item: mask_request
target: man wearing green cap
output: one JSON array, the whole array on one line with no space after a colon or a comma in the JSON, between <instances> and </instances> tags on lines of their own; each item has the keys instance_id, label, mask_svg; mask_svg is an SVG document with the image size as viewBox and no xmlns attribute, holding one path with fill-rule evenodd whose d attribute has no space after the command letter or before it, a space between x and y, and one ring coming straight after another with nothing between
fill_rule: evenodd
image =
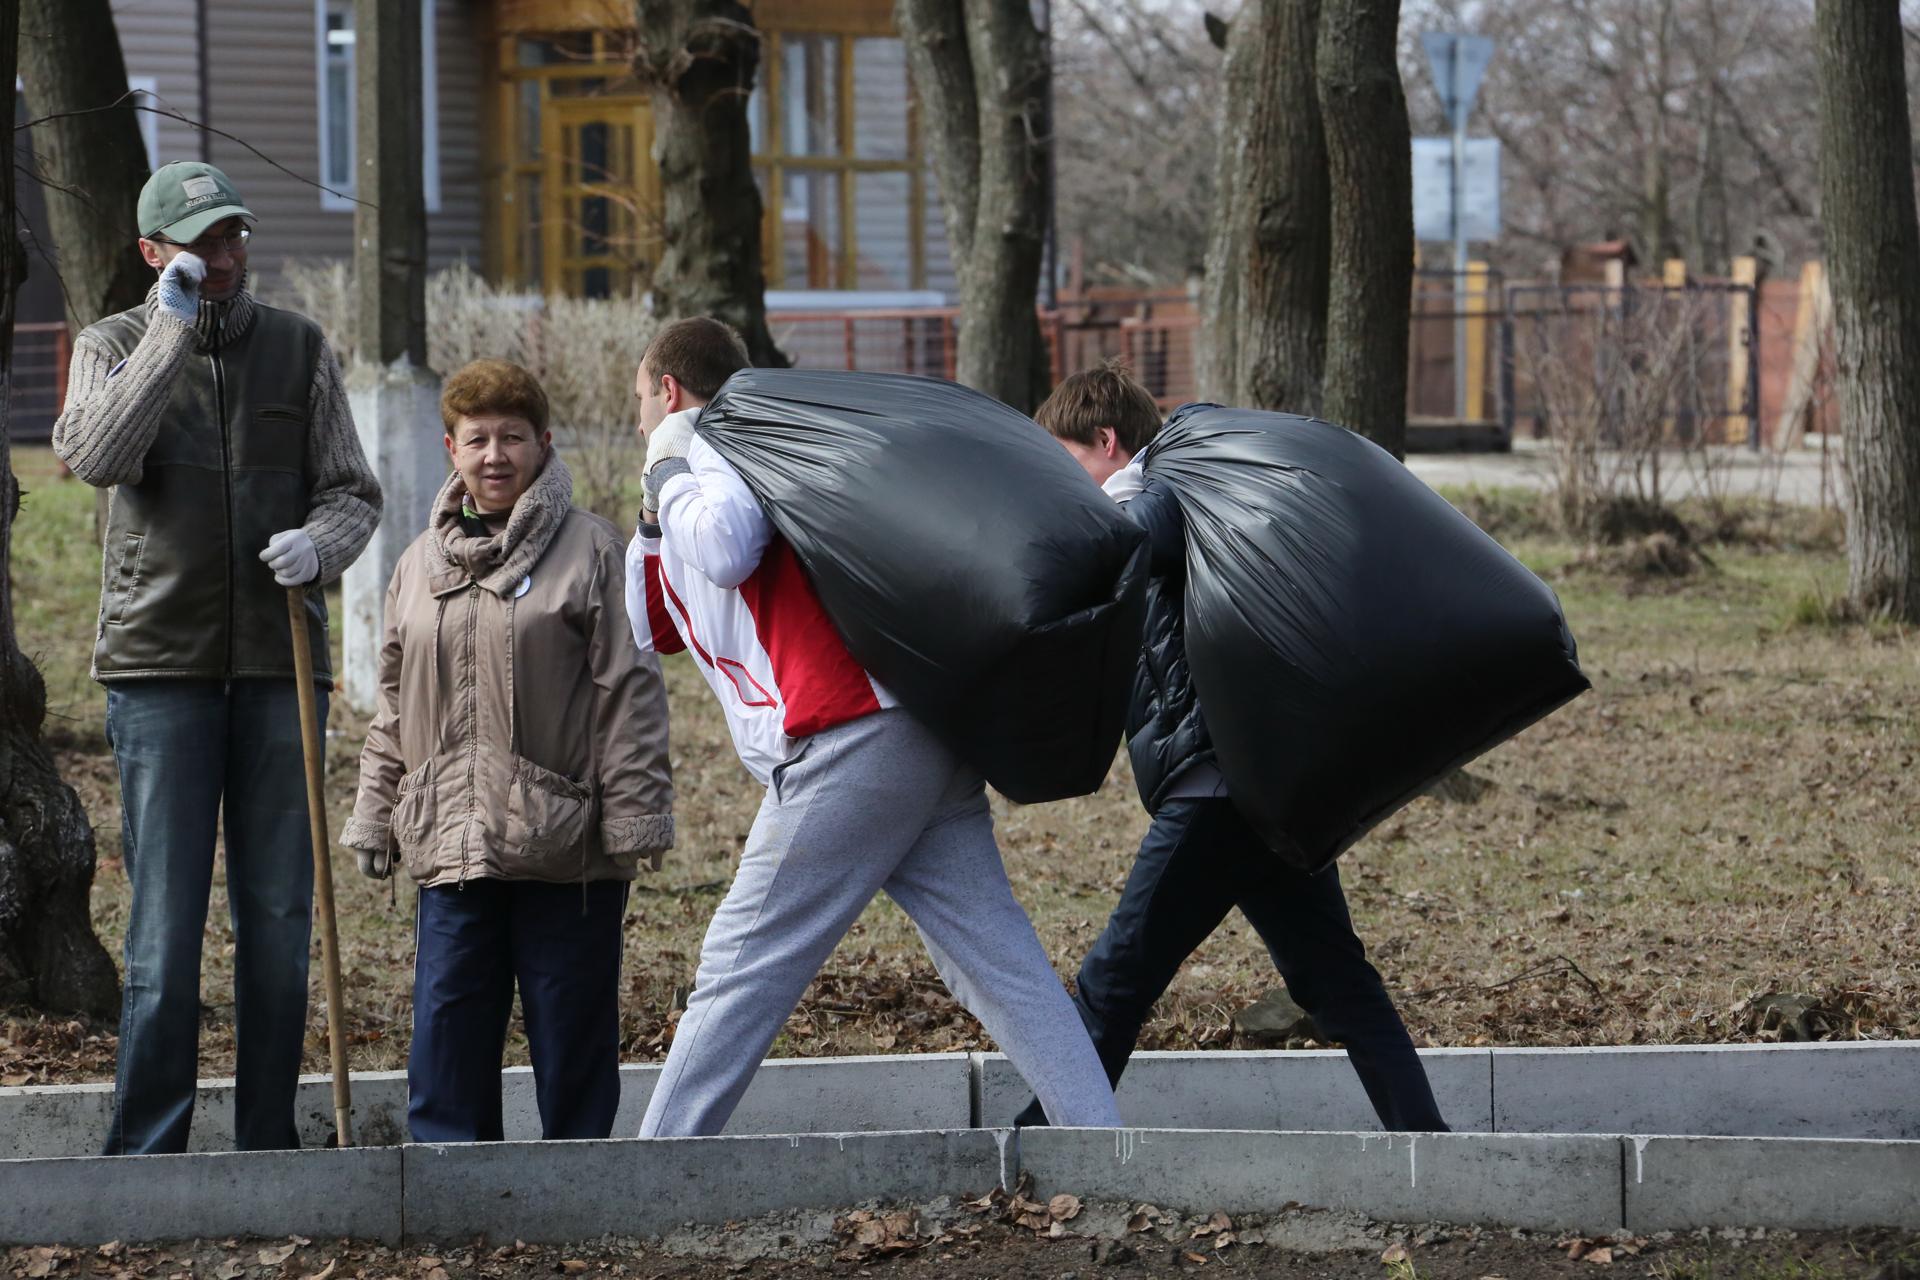
<instances>
[{"instance_id":1,"label":"man wearing green cap","mask_svg":"<svg viewBox=\"0 0 1920 1280\"><path fill-rule=\"evenodd\" d=\"M201 948L214 864L216 820L222 817L234 951L237 1076L234 1124L239 1149L297 1147L293 1100L306 1029L312 865L286 588L306 585L312 658L324 716L330 677L323 584L333 581L368 543L380 515L381 492L357 439L336 357L314 322L256 301L247 290L246 261L252 215L220 169L182 161L159 168L139 196L140 251L159 276L144 305L94 323L74 341L67 404L55 426L55 452L87 483L111 488L93 674L107 686L107 731L116 755L123 800L123 857L133 896L125 943L125 987L108 1154L184 1152L195 1098Z\"/></svg>"}]
</instances>

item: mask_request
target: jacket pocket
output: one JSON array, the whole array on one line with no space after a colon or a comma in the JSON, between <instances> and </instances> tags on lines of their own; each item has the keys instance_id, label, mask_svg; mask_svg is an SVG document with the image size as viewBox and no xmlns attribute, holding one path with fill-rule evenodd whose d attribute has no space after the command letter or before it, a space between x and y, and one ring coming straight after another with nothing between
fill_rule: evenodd
<instances>
[{"instance_id":1,"label":"jacket pocket","mask_svg":"<svg viewBox=\"0 0 1920 1280\"><path fill-rule=\"evenodd\" d=\"M432 851L436 810L432 765L431 759L401 778L397 786L395 802L389 820L389 828L410 872L415 871L423 855L430 855Z\"/></svg>"},{"instance_id":2,"label":"jacket pocket","mask_svg":"<svg viewBox=\"0 0 1920 1280\"><path fill-rule=\"evenodd\" d=\"M592 788L523 758L515 756L509 790L504 834L509 856L551 854L580 848L592 807Z\"/></svg>"},{"instance_id":3,"label":"jacket pocket","mask_svg":"<svg viewBox=\"0 0 1920 1280\"><path fill-rule=\"evenodd\" d=\"M105 620L106 625L120 625L130 610L141 581L144 558L144 534L129 532L124 535L120 554L113 577L107 613Z\"/></svg>"}]
</instances>

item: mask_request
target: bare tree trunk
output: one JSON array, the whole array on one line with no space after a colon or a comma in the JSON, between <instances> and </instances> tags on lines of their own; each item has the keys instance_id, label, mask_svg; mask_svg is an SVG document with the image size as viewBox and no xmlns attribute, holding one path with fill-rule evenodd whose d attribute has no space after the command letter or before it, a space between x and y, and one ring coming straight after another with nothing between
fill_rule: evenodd
<instances>
[{"instance_id":1,"label":"bare tree trunk","mask_svg":"<svg viewBox=\"0 0 1920 1280\"><path fill-rule=\"evenodd\" d=\"M1398 0L1323 0L1316 55L1316 81L1328 158L1331 240L1323 415L1363 435L1400 457L1404 453L1410 296L1414 239L1411 207L1410 128L1397 61Z\"/></svg>"},{"instance_id":2,"label":"bare tree trunk","mask_svg":"<svg viewBox=\"0 0 1920 1280\"><path fill-rule=\"evenodd\" d=\"M1723 135L1720 128L1721 99L1724 92L1721 81L1726 58L1719 20L1718 0L1708 0L1701 11L1707 28L1705 57L1701 57L1696 46L1694 74L1704 83L1695 89L1694 98L1700 118L1696 157L1698 176L1692 210L1689 255L1691 270L1698 275L1724 276L1730 267L1731 241L1727 201Z\"/></svg>"},{"instance_id":3,"label":"bare tree trunk","mask_svg":"<svg viewBox=\"0 0 1920 1280\"><path fill-rule=\"evenodd\" d=\"M1215 137L1215 184L1204 263L1199 340L1195 355L1197 393L1200 399L1238 405L1248 401L1239 363L1241 347L1242 290L1253 223L1248 151L1257 143L1251 129L1254 80L1274 71L1256 64L1269 18L1261 0L1251 0L1229 24L1208 14L1208 35L1225 51Z\"/></svg>"},{"instance_id":4,"label":"bare tree trunk","mask_svg":"<svg viewBox=\"0 0 1920 1280\"><path fill-rule=\"evenodd\" d=\"M1652 111L1652 134L1642 158L1643 178L1641 217L1641 245L1645 260L1656 267L1673 253L1668 146L1668 118L1667 97L1670 85L1672 0L1661 0L1654 36Z\"/></svg>"},{"instance_id":5,"label":"bare tree trunk","mask_svg":"<svg viewBox=\"0 0 1920 1280\"><path fill-rule=\"evenodd\" d=\"M957 379L1026 412L1034 408L1050 381L1035 311L1050 197L1048 92L1051 59L1027 0L896 0L896 21L902 31L939 186L959 287L961 311Z\"/></svg>"},{"instance_id":6,"label":"bare tree trunk","mask_svg":"<svg viewBox=\"0 0 1920 1280\"><path fill-rule=\"evenodd\" d=\"M19 240L14 167L0 165L0 214L4 214L4 235L0 237L0 999L26 999L51 1010L109 1017L119 1009L119 988L113 964L92 931L87 900L96 864L92 833L76 793L61 781L41 735L46 710L44 682L19 647L14 632L10 555L13 529L20 507L20 488L10 466L11 346L16 296L27 265ZM19 6L8 0L0 5L0 75L12 81L18 60ZM13 137L14 94L0 94L0 137Z\"/></svg>"},{"instance_id":7,"label":"bare tree trunk","mask_svg":"<svg viewBox=\"0 0 1920 1280\"><path fill-rule=\"evenodd\" d=\"M1822 209L1834 307L1843 441L1847 466L1849 593L1858 608L1920 622L1920 225L1916 221L1910 126L1899 7L1891 0L1816 0L1815 41L1818 63Z\"/></svg>"},{"instance_id":8,"label":"bare tree trunk","mask_svg":"<svg viewBox=\"0 0 1920 1280\"><path fill-rule=\"evenodd\" d=\"M1264 21L1245 35L1257 35L1244 174L1250 221L1238 330L1240 401L1257 408L1318 415L1322 408L1322 382L1326 355L1330 238L1327 153L1316 92L1314 65L1320 0L1259 0Z\"/></svg>"},{"instance_id":9,"label":"bare tree trunk","mask_svg":"<svg viewBox=\"0 0 1920 1280\"><path fill-rule=\"evenodd\" d=\"M747 7L738 0L637 0L637 48L634 65L638 80L651 87L653 128L664 203L663 251L652 281L656 310L668 317L710 315L726 321L740 333L756 366L781 367L789 363L767 329L762 238L763 206L753 177L747 107L760 57L760 41Z\"/></svg>"},{"instance_id":10,"label":"bare tree trunk","mask_svg":"<svg viewBox=\"0 0 1920 1280\"><path fill-rule=\"evenodd\" d=\"M75 334L101 318L141 304L154 278L137 248L136 204L149 167L109 0L21 0L20 74L29 111L36 118L53 117L33 126L31 137L45 191L50 234L58 252L70 326Z\"/></svg>"}]
</instances>

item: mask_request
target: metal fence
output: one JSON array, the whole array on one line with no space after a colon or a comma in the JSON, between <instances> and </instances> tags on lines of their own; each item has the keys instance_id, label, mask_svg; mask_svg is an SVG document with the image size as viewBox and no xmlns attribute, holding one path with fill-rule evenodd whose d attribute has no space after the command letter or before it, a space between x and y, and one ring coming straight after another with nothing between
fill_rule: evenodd
<instances>
[{"instance_id":1,"label":"metal fence","mask_svg":"<svg viewBox=\"0 0 1920 1280\"><path fill-rule=\"evenodd\" d=\"M1744 283L1707 282L1678 285L1510 285L1504 290L1499 345L1502 413L1509 430L1524 429L1539 437L1577 419L1610 442L1651 436L1669 443L1746 443L1757 448L1761 440L1759 318L1755 288Z\"/></svg>"},{"instance_id":2,"label":"metal fence","mask_svg":"<svg viewBox=\"0 0 1920 1280\"><path fill-rule=\"evenodd\" d=\"M12 352L12 392L8 433L16 440L34 442L50 440L53 426L64 404L70 356L70 339L64 323L16 324Z\"/></svg>"}]
</instances>

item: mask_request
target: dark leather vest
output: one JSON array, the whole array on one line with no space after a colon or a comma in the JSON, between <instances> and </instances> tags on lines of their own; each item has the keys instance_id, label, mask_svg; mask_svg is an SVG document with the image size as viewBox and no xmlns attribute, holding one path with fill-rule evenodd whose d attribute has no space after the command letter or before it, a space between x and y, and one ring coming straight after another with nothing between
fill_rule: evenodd
<instances>
[{"instance_id":1,"label":"dark leather vest","mask_svg":"<svg viewBox=\"0 0 1920 1280\"><path fill-rule=\"evenodd\" d=\"M320 329L302 317L256 303L246 328L194 348L178 372L157 434L144 459L142 480L113 488L104 552L103 596L94 665L101 681L154 677L237 678L294 676L286 592L258 556L273 534L303 525L308 515L313 460L309 457L311 388L323 341ZM145 305L104 319L88 331L124 361L146 333L149 311ZM307 592L308 629L316 680L331 686L326 608L320 591Z\"/></svg>"}]
</instances>

